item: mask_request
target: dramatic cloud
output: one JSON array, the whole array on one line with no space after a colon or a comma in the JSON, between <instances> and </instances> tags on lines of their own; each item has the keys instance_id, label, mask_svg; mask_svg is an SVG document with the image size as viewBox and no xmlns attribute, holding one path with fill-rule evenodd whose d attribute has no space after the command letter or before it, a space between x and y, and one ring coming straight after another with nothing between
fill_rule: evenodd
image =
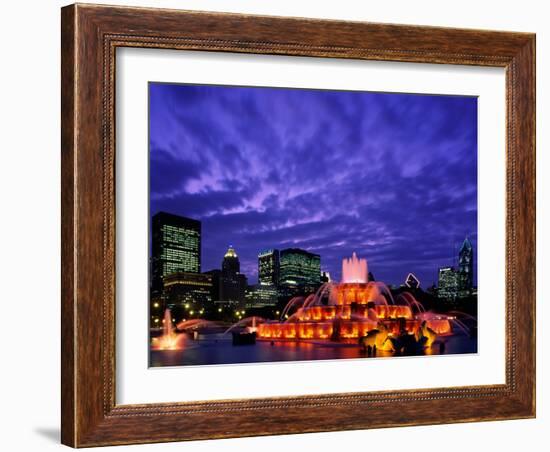
<instances>
[{"instance_id":1,"label":"dramatic cloud","mask_svg":"<svg viewBox=\"0 0 550 452\"><path fill-rule=\"evenodd\" d=\"M161 210L201 220L203 225L203 270L218 268L229 243L236 248L243 270L253 283L257 277L257 254L261 249L299 247L321 254L322 267L338 280L341 270L341 259L354 251L369 260L369 267L377 279L396 284L402 283L408 272L416 273L424 287L436 281L438 267L455 263L458 247L466 235L477 245L477 99L471 97L263 88L156 84L150 84L150 155L151 214Z\"/></svg>"}]
</instances>

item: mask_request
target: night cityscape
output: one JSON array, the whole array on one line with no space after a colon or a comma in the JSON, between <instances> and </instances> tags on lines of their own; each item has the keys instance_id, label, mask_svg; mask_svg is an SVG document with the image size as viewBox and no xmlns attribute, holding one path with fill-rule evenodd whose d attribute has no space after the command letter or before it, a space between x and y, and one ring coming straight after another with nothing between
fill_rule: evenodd
<instances>
[{"instance_id":1,"label":"night cityscape","mask_svg":"<svg viewBox=\"0 0 550 452\"><path fill-rule=\"evenodd\" d=\"M214 86L150 84L150 295L149 318L151 341L150 366L162 366L463 353L477 353L477 279L475 259L477 242L477 99L468 97Z\"/></svg>"}]
</instances>

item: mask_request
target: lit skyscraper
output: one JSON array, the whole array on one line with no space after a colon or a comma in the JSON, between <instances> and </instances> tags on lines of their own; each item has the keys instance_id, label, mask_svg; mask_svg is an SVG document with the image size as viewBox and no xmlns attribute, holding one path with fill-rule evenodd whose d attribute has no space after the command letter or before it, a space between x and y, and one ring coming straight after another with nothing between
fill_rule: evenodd
<instances>
[{"instance_id":1,"label":"lit skyscraper","mask_svg":"<svg viewBox=\"0 0 550 452\"><path fill-rule=\"evenodd\" d=\"M234 248L230 245L227 251L224 256L222 263L222 274L226 276L233 276L240 273L240 262L237 254Z\"/></svg>"},{"instance_id":2,"label":"lit skyscraper","mask_svg":"<svg viewBox=\"0 0 550 452\"><path fill-rule=\"evenodd\" d=\"M225 254L222 262L220 296L221 300L226 301L242 303L244 300L245 291L247 283L246 275L240 273L240 262L236 252L231 245Z\"/></svg>"},{"instance_id":3,"label":"lit skyscraper","mask_svg":"<svg viewBox=\"0 0 550 452\"><path fill-rule=\"evenodd\" d=\"M461 245L458 256L458 269L451 267L439 268L438 294L439 298L453 300L457 298L462 299L467 298L473 294L473 247L469 239L466 237Z\"/></svg>"},{"instance_id":4,"label":"lit skyscraper","mask_svg":"<svg viewBox=\"0 0 550 452\"><path fill-rule=\"evenodd\" d=\"M442 299L455 299L458 294L458 274L453 267L444 267L439 269L438 280L438 297Z\"/></svg>"},{"instance_id":5,"label":"lit skyscraper","mask_svg":"<svg viewBox=\"0 0 550 452\"><path fill-rule=\"evenodd\" d=\"M304 289L307 291L312 291L320 285L321 279L321 269L320 255L308 252L304 250L296 248L291 248L280 251L280 268L279 285L287 288Z\"/></svg>"},{"instance_id":6,"label":"lit skyscraper","mask_svg":"<svg viewBox=\"0 0 550 452\"><path fill-rule=\"evenodd\" d=\"M461 296L467 296L473 287L473 248L469 239L465 238L464 242L463 242L459 251L458 270L458 283Z\"/></svg>"},{"instance_id":7,"label":"lit skyscraper","mask_svg":"<svg viewBox=\"0 0 550 452\"><path fill-rule=\"evenodd\" d=\"M277 286L279 282L279 251L276 249L264 250L258 254L258 280L260 284L264 285Z\"/></svg>"},{"instance_id":8,"label":"lit skyscraper","mask_svg":"<svg viewBox=\"0 0 550 452\"><path fill-rule=\"evenodd\" d=\"M201 246L201 225L200 221L187 218L159 211L152 219L151 279L152 290L154 294L162 292L164 277L179 272L199 273L201 268L201 260L200 256Z\"/></svg>"}]
</instances>

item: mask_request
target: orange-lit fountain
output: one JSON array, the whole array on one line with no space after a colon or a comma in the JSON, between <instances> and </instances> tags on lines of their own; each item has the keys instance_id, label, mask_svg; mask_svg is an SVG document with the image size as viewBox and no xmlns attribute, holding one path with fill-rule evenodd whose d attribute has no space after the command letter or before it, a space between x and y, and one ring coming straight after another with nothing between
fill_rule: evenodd
<instances>
[{"instance_id":1,"label":"orange-lit fountain","mask_svg":"<svg viewBox=\"0 0 550 452\"><path fill-rule=\"evenodd\" d=\"M183 335L176 333L175 329L172 324L173 323L170 310L166 308L163 323L163 332L162 336L152 338L152 342L151 347L154 350L179 350L183 348L182 345Z\"/></svg>"},{"instance_id":2,"label":"orange-lit fountain","mask_svg":"<svg viewBox=\"0 0 550 452\"><path fill-rule=\"evenodd\" d=\"M324 283L316 293L306 297L296 297L289 301L282 313L280 321L267 321L257 326L257 335L259 339L282 340L301 340L316 339L338 341L358 341L360 337L362 345L375 347L380 350L396 350L401 348L403 343L412 341L421 346L430 346L437 336L452 333L450 317L424 311L422 304L418 302L412 294L405 292L394 298L385 283L377 281L368 281L368 269L366 259L359 259L354 252L350 259L344 259L342 265L342 283Z\"/></svg>"}]
</instances>

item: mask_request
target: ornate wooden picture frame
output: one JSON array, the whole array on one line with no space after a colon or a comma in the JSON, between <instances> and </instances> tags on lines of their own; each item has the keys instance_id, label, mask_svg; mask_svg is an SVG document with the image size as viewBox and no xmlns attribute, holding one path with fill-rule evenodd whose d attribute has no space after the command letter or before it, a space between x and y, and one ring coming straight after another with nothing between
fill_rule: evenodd
<instances>
[{"instance_id":1,"label":"ornate wooden picture frame","mask_svg":"<svg viewBox=\"0 0 550 452\"><path fill-rule=\"evenodd\" d=\"M62 404L62 443L76 447L249 436L523 418L535 417L535 38L534 34L225 14L76 4L62 8ZM136 405L117 405L115 399L115 94L116 48L133 47L336 58L501 67L506 73L506 383L498 385L314 395Z\"/></svg>"}]
</instances>

